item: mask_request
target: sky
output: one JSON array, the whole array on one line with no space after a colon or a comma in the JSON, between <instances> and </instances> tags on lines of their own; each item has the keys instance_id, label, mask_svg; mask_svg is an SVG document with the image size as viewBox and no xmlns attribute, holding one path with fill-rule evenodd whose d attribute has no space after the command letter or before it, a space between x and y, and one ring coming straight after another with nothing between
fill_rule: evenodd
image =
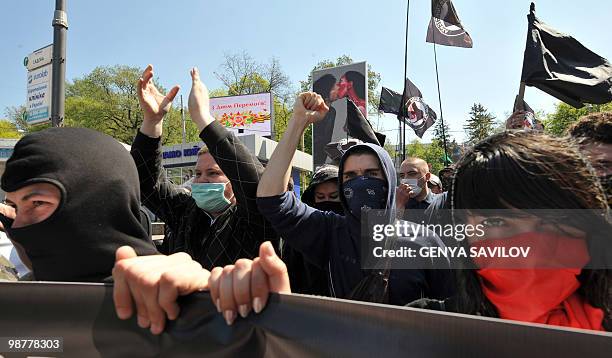
<instances>
[{"instance_id":1,"label":"sky","mask_svg":"<svg viewBox=\"0 0 612 358\"><path fill-rule=\"evenodd\" d=\"M193 65L199 68L204 82L211 89L223 87L213 72L219 70L225 54L246 51L260 63L276 57L296 88L319 61L349 54L356 62L367 61L382 78L381 85L401 92L403 85L406 0L312 0L308 1L280 0L239 1L217 0L177 0L173 2L152 0L109 0L101 1L67 0L68 30L66 79L71 80L84 76L98 66L127 65L144 68L149 63L154 65L156 75L166 88L179 84L184 97L188 96L190 85L189 70ZM530 1L514 0L453 0L459 17L475 43L472 49L437 46L438 63L444 119L450 126L452 136L461 142L465 137L463 126L473 103L481 103L501 121L510 112L519 86ZM4 0L0 36L2 51L0 58L0 117L6 107L24 104L26 97L26 70L23 64L24 56L53 42L53 30L51 24L55 0ZM612 0L541 0L536 2L536 14L544 22L561 31L572 35L588 48L605 58L612 59L612 36L607 29L612 8ZM427 0L411 0L410 5L408 51L408 77L420 88L426 102L440 115L432 45L425 42L431 2ZM554 112L556 99L534 88L526 88L525 100L536 110ZM397 121L392 115L370 119L393 142L397 141ZM423 142L430 142L433 131L433 127L424 135ZM417 137L413 133L407 133L409 142Z\"/></svg>"}]
</instances>

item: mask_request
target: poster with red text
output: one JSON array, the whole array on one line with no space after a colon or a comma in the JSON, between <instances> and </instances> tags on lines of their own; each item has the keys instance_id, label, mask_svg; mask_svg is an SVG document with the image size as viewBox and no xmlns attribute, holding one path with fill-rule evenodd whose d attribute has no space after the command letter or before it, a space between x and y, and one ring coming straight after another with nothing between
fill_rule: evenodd
<instances>
[{"instance_id":1,"label":"poster with red text","mask_svg":"<svg viewBox=\"0 0 612 358\"><path fill-rule=\"evenodd\" d=\"M273 111L272 98L271 92L255 94L235 96L218 97L210 99L211 114L229 130L233 131L237 135L256 134L262 136L271 136L272 132Z\"/></svg>"}]
</instances>

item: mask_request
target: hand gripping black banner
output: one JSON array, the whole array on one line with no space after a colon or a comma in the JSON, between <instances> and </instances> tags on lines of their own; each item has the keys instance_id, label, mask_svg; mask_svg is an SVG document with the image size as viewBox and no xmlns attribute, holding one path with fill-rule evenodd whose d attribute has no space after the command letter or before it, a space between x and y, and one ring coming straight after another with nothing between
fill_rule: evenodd
<instances>
[{"instance_id":1,"label":"hand gripping black banner","mask_svg":"<svg viewBox=\"0 0 612 358\"><path fill-rule=\"evenodd\" d=\"M502 320L301 295L271 295L267 308L259 315L252 314L246 319L239 319L231 326L227 326L211 302L207 292L182 298L180 318L171 324L161 336L152 336L147 329L138 328L135 319L121 321L115 316L112 298L112 286L97 284L7 282L0 284L0 337L61 337L63 341L63 352L29 354L0 352L5 357L45 356L52 357L406 357L589 357L609 357L612 350L612 334L520 323Z\"/></svg>"}]
</instances>

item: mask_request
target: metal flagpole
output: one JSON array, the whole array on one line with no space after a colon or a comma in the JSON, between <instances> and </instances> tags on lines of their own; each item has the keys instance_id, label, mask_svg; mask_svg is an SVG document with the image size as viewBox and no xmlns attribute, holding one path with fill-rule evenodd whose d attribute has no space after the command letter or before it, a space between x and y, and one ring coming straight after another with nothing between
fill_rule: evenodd
<instances>
[{"instance_id":1,"label":"metal flagpole","mask_svg":"<svg viewBox=\"0 0 612 358\"><path fill-rule=\"evenodd\" d=\"M440 105L440 122L442 122L442 141L444 145L444 166L448 166L448 150L446 142L446 130L444 127L444 113L442 113L442 96L440 93L440 77L438 74L438 55L436 51L436 32L432 29L431 33L432 33L434 49L434 62L436 66L436 82L438 86L438 102Z\"/></svg>"},{"instance_id":2,"label":"metal flagpole","mask_svg":"<svg viewBox=\"0 0 612 358\"><path fill-rule=\"evenodd\" d=\"M448 164L448 153L446 137L443 115L441 96L439 77L438 70L437 56L435 38L435 31L431 31L433 32L433 41L434 56L435 66L437 85L438 96L439 100L440 112L440 119L442 127L443 142L444 152L444 165L447 166Z\"/></svg>"},{"instance_id":3,"label":"metal flagpole","mask_svg":"<svg viewBox=\"0 0 612 358\"><path fill-rule=\"evenodd\" d=\"M400 109L398 116L398 120L400 121L400 141L402 157L402 163L406 158L406 127L405 120L403 115L406 110L405 108L406 94L407 65L408 59L408 44L409 22L409 16L410 0L407 0L406 23L405 46L404 71L404 87L402 95L402 99Z\"/></svg>"},{"instance_id":4,"label":"metal flagpole","mask_svg":"<svg viewBox=\"0 0 612 358\"><path fill-rule=\"evenodd\" d=\"M184 112L183 99L182 94L180 97L181 114L182 122L182 134L183 144L187 143L186 142L186 125Z\"/></svg>"}]
</instances>

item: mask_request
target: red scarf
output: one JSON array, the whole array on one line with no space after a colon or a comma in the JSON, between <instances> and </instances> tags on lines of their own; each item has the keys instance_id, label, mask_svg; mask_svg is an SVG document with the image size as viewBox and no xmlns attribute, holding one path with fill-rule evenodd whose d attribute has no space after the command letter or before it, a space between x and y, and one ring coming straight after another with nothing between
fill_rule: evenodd
<instances>
[{"instance_id":1,"label":"red scarf","mask_svg":"<svg viewBox=\"0 0 612 358\"><path fill-rule=\"evenodd\" d=\"M580 295L575 291L581 286L577 277L590 259L585 240L540 233L531 232L507 238L484 240L471 244L471 247L481 248L494 247L531 247L528 258L504 258L500 259L482 258L474 258L474 262L482 269L476 270L481 280L481 286L485 295L497 309L500 318L546 324L603 331L604 310L593 307ZM522 266L518 269L517 262L521 262Z\"/></svg>"}]
</instances>

